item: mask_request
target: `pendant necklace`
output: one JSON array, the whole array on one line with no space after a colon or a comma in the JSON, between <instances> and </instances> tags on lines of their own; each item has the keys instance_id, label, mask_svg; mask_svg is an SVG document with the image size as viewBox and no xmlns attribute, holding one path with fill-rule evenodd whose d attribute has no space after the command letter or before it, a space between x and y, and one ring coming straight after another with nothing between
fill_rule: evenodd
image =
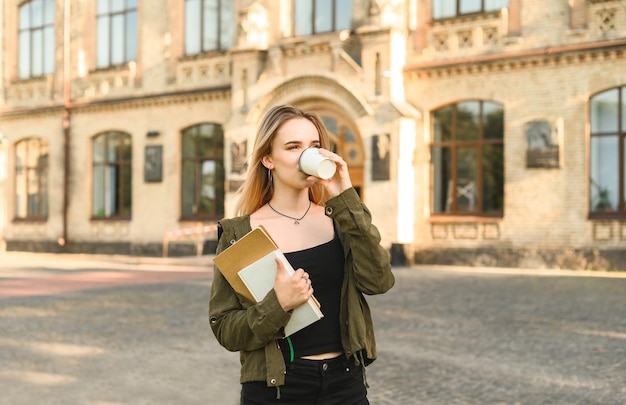
<instances>
[{"instance_id":1,"label":"pendant necklace","mask_svg":"<svg viewBox=\"0 0 626 405\"><path fill-rule=\"evenodd\" d=\"M298 225L303 218L307 215L311 207L311 202L309 199L309 205L305 213L299 218L292 217L284 214L280 212L273 208L269 202L267 203L270 208L271 209L276 213L284 217L294 220L294 225Z\"/></svg>"}]
</instances>

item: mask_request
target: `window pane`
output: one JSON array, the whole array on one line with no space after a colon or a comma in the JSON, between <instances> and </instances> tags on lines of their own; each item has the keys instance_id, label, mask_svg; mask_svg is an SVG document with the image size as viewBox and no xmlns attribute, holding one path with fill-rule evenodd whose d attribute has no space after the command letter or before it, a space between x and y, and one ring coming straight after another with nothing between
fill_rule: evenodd
<instances>
[{"instance_id":1,"label":"window pane","mask_svg":"<svg viewBox=\"0 0 626 405\"><path fill-rule=\"evenodd\" d=\"M216 175L216 162L212 160L202 161L201 174L201 184L200 205L199 214L211 215L216 212L216 191L215 187Z\"/></svg>"},{"instance_id":2,"label":"window pane","mask_svg":"<svg viewBox=\"0 0 626 405\"><path fill-rule=\"evenodd\" d=\"M43 74L50 74L54 72L55 64L55 48L54 27L46 27L44 31L44 64L43 68L44 70Z\"/></svg>"},{"instance_id":3,"label":"window pane","mask_svg":"<svg viewBox=\"0 0 626 405\"><path fill-rule=\"evenodd\" d=\"M235 16L234 9L235 5L234 2L226 0L227 1L222 1L221 7L220 26L220 49L225 50L233 46L234 40L235 20Z\"/></svg>"},{"instance_id":4,"label":"window pane","mask_svg":"<svg viewBox=\"0 0 626 405\"><path fill-rule=\"evenodd\" d=\"M19 12L19 30L23 30L31 28L30 11L30 3L27 3L20 7Z\"/></svg>"},{"instance_id":5,"label":"window pane","mask_svg":"<svg viewBox=\"0 0 626 405\"><path fill-rule=\"evenodd\" d=\"M121 179L120 190L122 194L120 211L119 214L126 217L130 217L131 213L132 199L131 200L132 192L131 181L132 171L130 165L126 164L121 166Z\"/></svg>"},{"instance_id":6,"label":"window pane","mask_svg":"<svg viewBox=\"0 0 626 405\"><path fill-rule=\"evenodd\" d=\"M38 196L39 186L38 182L37 169L30 168L26 170L27 178L27 216L32 217L37 216L39 203Z\"/></svg>"},{"instance_id":7,"label":"window pane","mask_svg":"<svg viewBox=\"0 0 626 405\"><path fill-rule=\"evenodd\" d=\"M200 38L201 40L200 29L201 16L200 7L200 0L187 0L185 3L185 54L190 55L200 53L201 46L200 45Z\"/></svg>"},{"instance_id":8,"label":"window pane","mask_svg":"<svg viewBox=\"0 0 626 405\"><path fill-rule=\"evenodd\" d=\"M111 65L119 65L125 63L124 56L125 34L124 17L123 15L112 15L111 40Z\"/></svg>"},{"instance_id":9,"label":"window pane","mask_svg":"<svg viewBox=\"0 0 626 405\"><path fill-rule=\"evenodd\" d=\"M189 216L194 215L196 211L195 204L195 178L194 161L190 160L183 161L182 170L182 216Z\"/></svg>"},{"instance_id":10,"label":"window pane","mask_svg":"<svg viewBox=\"0 0 626 405\"><path fill-rule=\"evenodd\" d=\"M106 147L107 154L106 159L107 162L115 162L120 158L119 154L120 142L119 136L114 134L110 134L106 136L107 140Z\"/></svg>"},{"instance_id":11,"label":"window pane","mask_svg":"<svg viewBox=\"0 0 626 405\"><path fill-rule=\"evenodd\" d=\"M136 60L137 45L137 12L128 12L126 18L126 53L124 62L130 62Z\"/></svg>"},{"instance_id":12,"label":"window pane","mask_svg":"<svg viewBox=\"0 0 626 405\"><path fill-rule=\"evenodd\" d=\"M99 17L97 21L97 68L109 67L110 63L109 57L110 53L109 30L109 19L107 15L103 17Z\"/></svg>"},{"instance_id":13,"label":"window pane","mask_svg":"<svg viewBox=\"0 0 626 405\"><path fill-rule=\"evenodd\" d=\"M126 1L127 7L127 9L136 9L137 5L137 0L128 0Z\"/></svg>"},{"instance_id":14,"label":"window pane","mask_svg":"<svg viewBox=\"0 0 626 405\"><path fill-rule=\"evenodd\" d=\"M43 30L37 30L32 32L32 63L31 72L33 77L38 77L43 75Z\"/></svg>"},{"instance_id":15,"label":"window pane","mask_svg":"<svg viewBox=\"0 0 626 405\"><path fill-rule=\"evenodd\" d=\"M591 156L590 167L591 171L590 184L591 211L595 212L613 211L617 209L618 201L619 169L619 157L618 136L597 136L591 138Z\"/></svg>"},{"instance_id":16,"label":"window pane","mask_svg":"<svg viewBox=\"0 0 626 405\"><path fill-rule=\"evenodd\" d=\"M492 11L507 7L508 5L508 0L485 0L485 11Z\"/></svg>"},{"instance_id":17,"label":"window pane","mask_svg":"<svg viewBox=\"0 0 626 405\"><path fill-rule=\"evenodd\" d=\"M452 138L451 126L452 122L452 116L453 106L449 106L436 110L434 113L434 135L433 133L434 142L443 142L450 141Z\"/></svg>"},{"instance_id":18,"label":"window pane","mask_svg":"<svg viewBox=\"0 0 626 405\"><path fill-rule=\"evenodd\" d=\"M120 146L120 160L126 162L130 162L132 159L132 148L131 137L128 135L121 135L119 140Z\"/></svg>"},{"instance_id":19,"label":"window pane","mask_svg":"<svg viewBox=\"0 0 626 405\"><path fill-rule=\"evenodd\" d=\"M332 5L332 0L315 0L315 33L328 32L332 31L332 18L333 14Z\"/></svg>"},{"instance_id":20,"label":"window pane","mask_svg":"<svg viewBox=\"0 0 626 405\"><path fill-rule=\"evenodd\" d=\"M119 170L117 166L113 165L106 165L105 168L105 188L104 192L105 196L105 214L107 217L119 214L119 208L117 200L117 193L119 182L118 176L119 174Z\"/></svg>"},{"instance_id":21,"label":"window pane","mask_svg":"<svg viewBox=\"0 0 626 405\"><path fill-rule=\"evenodd\" d=\"M479 139L480 121L479 123L480 111L480 102L472 101L467 102L462 102L457 104L457 113L456 118L457 122L456 129L456 140L475 140Z\"/></svg>"},{"instance_id":22,"label":"window pane","mask_svg":"<svg viewBox=\"0 0 626 405\"><path fill-rule=\"evenodd\" d=\"M16 163L15 178L15 198L14 202L15 206L15 218L25 218L27 215L26 180L26 170L20 165ZM19 162L20 158L16 156L16 162Z\"/></svg>"},{"instance_id":23,"label":"window pane","mask_svg":"<svg viewBox=\"0 0 626 405\"><path fill-rule=\"evenodd\" d=\"M617 132L618 128L618 110L619 96L618 89L614 89L599 94L593 97L591 101L591 133Z\"/></svg>"},{"instance_id":24,"label":"window pane","mask_svg":"<svg viewBox=\"0 0 626 405\"><path fill-rule=\"evenodd\" d=\"M474 13L482 11L481 10L481 0L460 0L460 14Z\"/></svg>"},{"instance_id":25,"label":"window pane","mask_svg":"<svg viewBox=\"0 0 626 405\"><path fill-rule=\"evenodd\" d=\"M472 212L476 210L477 194L477 185L478 175L477 171L478 161L477 148L457 148L457 183L456 188L457 212Z\"/></svg>"},{"instance_id":26,"label":"window pane","mask_svg":"<svg viewBox=\"0 0 626 405\"><path fill-rule=\"evenodd\" d=\"M44 7L44 24L49 25L55 24L54 23L55 19L54 18L54 0L45 0Z\"/></svg>"},{"instance_id":27,"label":"window pane","mask_svg":"<svg viewBox=\"0 0 626 405\"><path fill-rule=\"evenodd\" d=\"M503 145L485 145L483 151L483 177L482 182L483 212L502 212L504 208L504 162Z\"/></svg>"},{"instance_id":28,"label":"window pane","mask_svg":"<svg viewBox=\"0 0 626 405\"><path fill-rule=\"evenodd\" d=\"M336 0L335 11L335 30L338 31L351 28L352 6L352 2L348 1Z\"/></svg>"},{"instance_id":29,"label":"window pane","mask_svg":"<svg viewBox=\"0 0 626 405\"><path fill-rule=\"evenodd\" d=\"M311 22L313 13L312 4L312 0L294 0L294 36L307 36L312 34L312 26Z\"/></svg>"},{"instance_id":30,"label":"window pane","mask_svg":"<svg viewBox=\"0 0 626 405\"><path fill-rule=\"evenodd\" d=\"M30 0L31 8L31 27L41 27L43 24L43 5L42 0Z\"/></svg>"},{"instance_id":31,"label":"window pane","mask_svg":"<svg viewBox=\"0 0 626 405\"><path fill-rule=\"evenodd\" d=\"M202 49L204 51L218 50L218 11L218 0L205 0L204 3L203 40Z\"/></svg>"},{"instance_id":32,"label":"window pane","mask_svg":"<svg viewBox=\"0 0 626 405\"><path fill-rule=\"evenodd\" d=\"M19 35L19 78L22 79L29 78L31 73L30 56L30 31L22 31Z\"/></svg>"},{"instance_id":33,"label":"window pane","mask_svg":"<svg viewBox=\"0 0 626 405\"><path fill-rule=\"evenodd\" d=\"M498 104L489 102L483 102L483 139L503 139L504 129L504 111L502 106Z\"/></svg>"},{"instance_id":34,"label":"window pane","mask_svg":"<svg viewBox=\"0 0 626 405\"><path fill-rule=\"evenodd\" d=\"M456 15L456 0L432 0L432 6L433 18L436 19L452 17Z\"/></svg>"},{"instance_id":35,"label":"window pane","mask_svg":"<svg viewBox=\"0 0 626 405\"><path fill-rule=\"evenodd\" d=\"M111 4L111 12L114 13L122 11L125 9L124 6L125 1L123 0L109 0Z\"/></svg>"},{"instance_id":36,"label":"window pane","mask_svg":"<svg viewBox=\"0 0 626 405\"><path fill-rule=\"evenodd\" d=\"M110 10L109 3L110 0L97 0L97 14L100 15L109 13Z\"/></svg>"},{"instance_id":37,"label":"window pane","mask_svg":"<svg viewBox=\"0 0 626 405\"><path fill-rule=\"evenodd\" d=\"M626 132L626 87L622 87L621 90L621 132L624 133Z\"/></svg>"},{"instance_id":38,"label":"window pane","mask_svg":"<svg viewBox=\"0 0 626 405\"><path fill-rule=\"evenodd\" d=\"M99 136L95 138L94 137L92 150L93 156L93 163L103 163L105 160L105 142L106 136Z\"/></svg>"},{"instance_id":39,"label":"window pane","mask_svg":"<svg viewBox=\"0 0 626 405\"><path fill-rule=\"evenodd\" d=\"M93 186L92 205L93 203L92 213L93 217L105 217L104 195L105 185L104 166L98 164L93 166Z\"/></svg>"},{"instance_id":40,"label":"window pane","mask_svg":"<svg viewBox=\"0 0 626 405\"><path fill-rule=\"evenodd\" d=\"M437 213L449 212L451 200L452 175L452 168L451 150L447 147L433 147L431 153L431 158L433 163L434 179L433 190L434 204L433 211Z\"/></svg>"}]
</instances>

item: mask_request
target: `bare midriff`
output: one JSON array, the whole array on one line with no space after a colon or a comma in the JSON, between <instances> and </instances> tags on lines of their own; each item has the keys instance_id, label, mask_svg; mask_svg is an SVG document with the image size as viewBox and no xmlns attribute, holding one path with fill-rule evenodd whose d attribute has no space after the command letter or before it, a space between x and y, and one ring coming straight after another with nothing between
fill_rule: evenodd
<instances>
[{"instance_id":1,"label":"bare midriff","mask_svg":"<svg viewBox=\"0 0 626 405\"><path fill-rule=\"evenodd\" d=\"M323 360L330 359L338 357L343 353L340 352L330 352L326 353L318 354L306 356L301 357L304 359L315 360Z\"/></svg>"}]
</instances>

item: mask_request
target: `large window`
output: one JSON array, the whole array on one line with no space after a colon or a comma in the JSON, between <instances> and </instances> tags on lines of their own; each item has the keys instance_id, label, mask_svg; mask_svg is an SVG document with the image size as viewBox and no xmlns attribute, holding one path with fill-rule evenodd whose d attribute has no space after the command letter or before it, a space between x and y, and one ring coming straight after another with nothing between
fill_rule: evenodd
<instances>
[{"instance_id":1,"label":"large window","mask_svg":"<svg viewBox=\"0 0 626 405\"><path fill-rule=\"evenodd\" d=\"M136 60L137 50L137 0L97 0L97 68L104 68L123 65Z\"/></svg>"},{"instance_id":2,"label":"large window","mask_svg":"<svg viewBox=\"0 0 626 405\"><path fill-rule=\"evenodd\" d=\"M15 219L46 219L48 215L48 161L49 151L47 141L39 138L29 138L18 142L15 146Z\"/></svg>"},{"instance_id":3,"label":"large window","mask_svg":"<svg viewBox=\"0 0 626 405\"><path fill-rule=\"evenodd\" d=\"M457 16L495 11L508 6L508 0L432 0L432 11L434 19L452 18Z\"/></svg>"},{"instance_id":4,"label":"large window","mask_svg":"<svg viewBox=\"0 0 626 405\"><path fill-rule=\"evenodd\" d=\"M124 133L112 131L98 135L93 138L92 146L93 158L93 177L92 218L116 218L127 219L131 217L132 164L132 144L130 135Z\"/></svg>"},{"instance_id":5,"label":"large window","mask_svg":"<svg viewBox=\"0 0 626 405\"><path fill-rule=\"evenodd\" d=\"M433 169L433 200L432 213L439 214L499 216L503 215L504 195L504 169L503 160L504 110L500 104L483 101L464 101L441 108L433 112L433 142L431 146L431 158Z\"/></svg>"},{"instance_id":6,"label":"large window","mask_svg":"<svg viewBox=\"0 0 626 405\"><path fill-rule=\"evenodd\" d=\"M340 31L351 28L352 6L352 0L293 0L294 32L294 36L307 36L322 33Z\"/></svg>"},{"instance_id":7,"label":"large window","mask_svg":"<svg viewBox=\"0 0 626 405\"><path fill-rule=\"evenodd\" d=\"M626 212L625 192L626 184L626 86L607 90L592 97L590 103L590 121L591 126L590 147L590 209L592 216L600 217L605 216L624 216Z\"/></svg>"},{"instance_id":8,"label":"large window","mask_svg":"<svg viewBox=\"0 0 626 405\"><path fill-rule=\"evenodd\" d=\"M224 188L225 174L223 158L224 150L224 138L221 125L213 124L200 124L184 130L182 134L182 217L189 219L220 219L224 213Z\"/></svg>"},{"instance_id":9,"label":"large window","mask_svg":"<svg viewBox=\"0 0 626 405\"><path fill-rule=\"evenodd\" d=\"M205 52L226 50L233 46L234 39L235 19L235 2L231 0L185 0L185 55L192 55Z\"/></svg>"},{"instance_id":10,"label":"large window","mask_svg":"<svg viewBox=\"0 0 626 405\"><path fill-rule=\"evenodd\" d=\"M18 58L19 62L18 73L20 79L25 79L43 76L54 73L55 62L54 0L32 0L21 5L19 9L19 37Z\"/></svg>"}]
</instances>

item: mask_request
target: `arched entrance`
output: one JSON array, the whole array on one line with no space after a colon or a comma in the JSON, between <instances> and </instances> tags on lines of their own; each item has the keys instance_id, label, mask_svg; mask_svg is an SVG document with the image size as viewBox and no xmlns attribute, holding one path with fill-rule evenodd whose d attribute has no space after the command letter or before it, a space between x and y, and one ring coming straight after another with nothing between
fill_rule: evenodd
<instances>
[{"instance_id":1,"label":"arched entrance","mask_svg":"<svg viewBox=\"0 0 626 405\"><path fill-rule=\"evenodd\" d=\"M322 103L306 103L306 105L300 105L301 107L314 112L320 115L331 137L332 143L332 151L340 155L348 164L351 180L354 187L363 199L364 187L364 152L361 137L355 124L344 114L342 114L341 109L335 106L331 107Z\"/></svg>"}]
</instances>

